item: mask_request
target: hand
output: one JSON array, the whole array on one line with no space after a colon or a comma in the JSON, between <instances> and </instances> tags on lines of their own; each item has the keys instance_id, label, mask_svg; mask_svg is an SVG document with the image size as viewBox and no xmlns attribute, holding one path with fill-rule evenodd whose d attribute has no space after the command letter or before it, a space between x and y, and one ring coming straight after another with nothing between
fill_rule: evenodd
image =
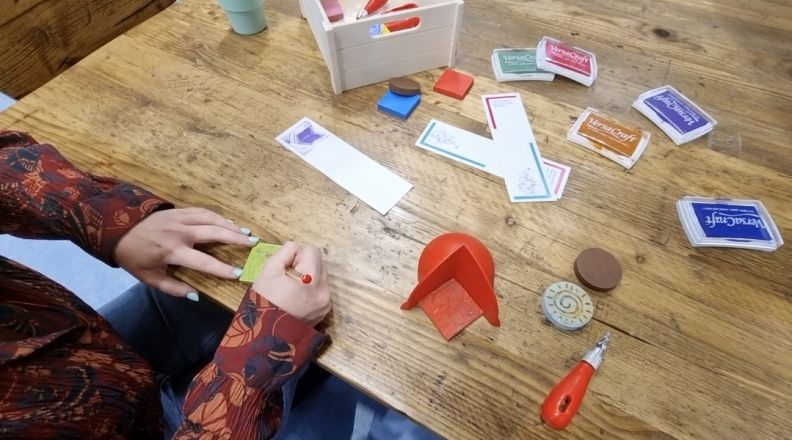
<instances>
[{"instance_id":1,"label":"hand","mask_svg":"<svg viewBox=\"0 0 792 440\"><path fill-rule=\"evenodd\" d=\"M186 267L223 278L232 279L240 278L241 270L218 260L211 256L193 248L194 244L216 242L251 247L259 241L258 237L248 236L250 230L240 227L211 211L201 208L187 208L166 210L153 213L134 227L119 241L114 252L114 261L142 282L173 296L186 297L194 301L199 299L196 289L168 274L167 269L169 265Z\"/></svg>"},{"instance_id":2,"label":"hand","mask_svg":"<svg viewBox=\"0 0 792 440\"><path fill-rule=\"evenodd\" d=\"M308 245L302 246L290 241L283 245L279 251L269 257L261 273L253 285L253 290L284 311L313 327L320 322L328 314L332 307L326 271L322 259L321 252L317 247ZM304 274L310 274L313 279L310 284L305 284L286 275L285 270L290 267Z\"/></svg>"}]
</instances>

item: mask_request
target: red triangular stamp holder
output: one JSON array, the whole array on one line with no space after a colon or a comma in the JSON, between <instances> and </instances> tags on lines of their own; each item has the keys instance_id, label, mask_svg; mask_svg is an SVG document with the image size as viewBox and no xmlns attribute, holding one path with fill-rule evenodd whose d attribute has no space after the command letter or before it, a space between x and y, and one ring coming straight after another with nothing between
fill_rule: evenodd
<instances>
[{"instance_id":1,"label":"red triangular stamp holder","mask_svg":"<svg viewBox=\"0 0 792 440\"><path fill-rule=\"evenodd\" d=\"M450 340L482 314L494 326L500 326L497 300L493 289L494 279L494 263L491 255L487 249L480 241L469 235L461 233L448 233L440 236L431 241L424 250L419 260L418 274L419 282L401 308L407 310L419 305L442 334L446 340Z\"/></svg>"}]
</instances>

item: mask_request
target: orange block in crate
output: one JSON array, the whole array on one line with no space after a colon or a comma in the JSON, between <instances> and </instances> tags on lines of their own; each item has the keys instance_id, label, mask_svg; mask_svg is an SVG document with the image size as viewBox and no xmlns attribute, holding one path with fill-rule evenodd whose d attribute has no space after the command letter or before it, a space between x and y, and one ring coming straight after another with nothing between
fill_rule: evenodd
<instances>
[{"instance_id":1,"label":"orange block in crate","mask_svg":"<svg viewBox=\"0 0 792 440\"><path fill-rule=\"evenodd\" d=\"M494 291L494 263L491 255L487 249L480 241L469 235L461 233L449 233L440 236L431 241L424 250L419 260L418 271L419 282L408 299L400 308L407 310L419 304L446 340L450 340L479 317L483 315L494 326L500 326L497 301Z\"/></svg>"}]
</instances>

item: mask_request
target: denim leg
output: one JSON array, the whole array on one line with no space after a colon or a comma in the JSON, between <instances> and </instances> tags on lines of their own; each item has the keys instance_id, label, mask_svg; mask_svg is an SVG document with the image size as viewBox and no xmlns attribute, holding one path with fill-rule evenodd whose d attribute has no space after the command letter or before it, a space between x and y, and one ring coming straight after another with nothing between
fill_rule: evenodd
<instances>
[{"instance_id":1,"label":"denim leg","mask_svg":"<svg viewBox=\"0 0 792 440\"><path fill-rule=\"evenodd\" d=\"M160 395L163 413L163 440L170 440L182 424L186 418L183 409L185 394L178 395L175 391L169 379L162 383Z\"/></svg>"},{"instance_id":2,"label":"denim leg","mask_svg":"<svg viewBox=\"0 0 792 440\"><path fill-rule=\"evenodd\" d=\"M198 371L203 364L210 360L230 324L233 314L227 310L206 298L198 302L171 296L142 284L137 284L100 309L99 313L104 317L126 342L151 363L155 371L175 377Z\"/></svg>"},{"instance_id":3,"label":"denim leg","mask_svg":"<svg viewBox=\"0 0 792 440\"><path fill-rule=\"evenodd\" d=\"M287 422L283 423L277 437L278 440L350 440L355 419L357 395L351 392L350 387L331 375L330 377L318 384L308 395L292 408Z\"/></svg>"},{"instance_id":4,"label":"denim leg","mask_svg":"<svg viewBox=\"0 0 792 440\"><path fill-rule=\"evenodd\" d=\"M159 376L161 387L161 399L163 410L165 438L169 439L185 419L182 409L187 388L194 377L213 356L233 317L232 313L206 298L198 302L172 296L138 283L98 311L134 350L148 360Z\"/></svg>"},{"instance_id":5,"label":"denim leg","mask_svg":"<svg viewBox=\"0 0 792 440\"><path fill-rule=\"evenodd\" d=\"M289 415L288 422L286 418L276 440L438 440L442 438L411 421L402 414L383 405L334 376L330 375L326 380L314 384L307 396L295 404Z\"/></svg>"},{"instance_id":6,"label":"denim leg","mask_svg":"<svg viewBox=\"0 0 792 440\"><path fill-rule=\"evenodd\" d=\"M233 314L205 298L197 303L181 298L176 298L140 284L133 287L99 311L129 344L149 361L157 372L163 373L161 398L165 423L165 438L169 439L185 418L182 409L186 389L194 376L211 358L229 325ZM416 424L397 412L387 408L333 376L314 387L304 399L295 405L294 400L298 382L309 367L306 366L282 387L283 407L282 429L275 438L279 440L340 440L355 439L378 440L434 440L440 438Z\"/></svg>"},{"instance_id":7,"label":"denim leg","mask_svg":"<svg viewBox=\"0 0 792 440\"><path fill-rule=\"evenodd\" d=\"M366 440L439 440L443 438L435 434L420 426L402 414L395 410L388 408L378 410L371 424Z\"/></svg>"},{"instance_id":8,"label":"denim leg","mask_svg":"<svg viewBox=\"0 0 792 440\"><path fill-rule=\"evenodd\" d=\"M310 363L304 366L284 384L281 388L283 403L283 411L281 421L281 428L286 427L291 415L291 410L294 404L294 400L299 380L302 378L310 366ZM281 440L287 438L279 431L274 438L276 440Z\"/></svg>"}]
</instances>

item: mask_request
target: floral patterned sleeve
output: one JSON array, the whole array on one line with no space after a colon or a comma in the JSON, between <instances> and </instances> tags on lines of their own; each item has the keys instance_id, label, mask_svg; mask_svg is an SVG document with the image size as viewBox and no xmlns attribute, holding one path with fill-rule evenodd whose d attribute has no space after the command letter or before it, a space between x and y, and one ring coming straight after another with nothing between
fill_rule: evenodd
<instances>
[{"instance_id":1,"label":"floral patterned sleeve","mask_svg":"<svg viewBox=\"0 0 792 440\"><path fill-rule=\"evenodd\" d=\"M279 427L282 410L281 386L313 358L324 339L323 335L275 306L251 289L242 302L213 360L192 382L183 408L187 419L175 437L187 439L255 439L272 437ZM111 265L115 246L125 233L151 213L174 207L170 203L136 186L111 178L93 176L77 169L51 145L38 143L25 133L0 131L0 232L29 238L69 239L93 255ZM142 375L151 373L138 365L137 370L126 372L126 380L138 373ZM82 305L85 315L97 316L93 311ZM105 420L114 421L113 417L132 416L125 413L112 415ZM128 364L112 359L116 369ZM4 383L0 373L0 390ZM0 368L4 356L0 352Z\"/></svg>"},{"instance_id":2,"label":"floral patterned sleeve","mask_svg":"<svg viewBox=\"0 0 792 440\"><path fill-rule=\"evenodd\" d=\"M0 131L0 217L0 232L28 238L69 239L87 252L113 266L112 255L115 247L124 234L151 213L159 210L173 208L172 204L138 187L113 178L92 176L77 169L51 145L38 143L27 134L13 131Z\"/></svg>"},{"instance_id":3,"label":"floral patterned sleeve","mask_svg":"<svg viewBox=\"0 0 792 440\"><path fill-rule=\"evenodd\" d=\"M211 363L206 366L193 381L189 388L184 407L184 412L187 418L174 437L178 439L268 439L274 436L280 425L282 410L281 386L314 357L324 341L325 336L272 304L251 288L240 305Z\"/></svg>"}]
</instances>

